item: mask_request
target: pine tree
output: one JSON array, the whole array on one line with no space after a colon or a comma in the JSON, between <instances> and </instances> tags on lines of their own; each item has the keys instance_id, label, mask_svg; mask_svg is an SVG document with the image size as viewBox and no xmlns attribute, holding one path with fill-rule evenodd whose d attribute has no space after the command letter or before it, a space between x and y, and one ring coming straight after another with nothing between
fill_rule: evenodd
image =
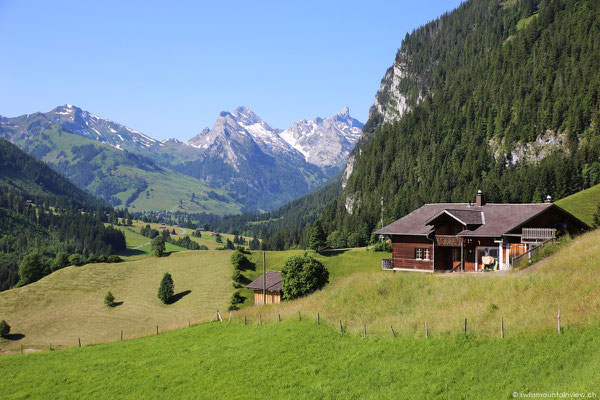
<instances>
[{"instance_id":1,"label":"pine tree","mask_svg":"<svg viewBox=\"0 0 600 400\"><path fill-rule=\"evenodd\" d=\"M318 219L313 225L310 235L309 240L309 248L315 251L318 251L326 246L326 235L321 224Z\"/></svg>"},{"instance_id":2,"label":"pine tree","mask_svg":"<svg viewBox=\"0 0 600 400\"><path fill-rule=\"evenodd\" d=\"M0 337L5 337L9 335L11 327L9 325L5 320L1 320L3 321L0 321Z\"/></svg>"},{"instance_id":3,"label":"pine tree","mask_svg":"<svg viewBox=\"0 0 600 400\"><path fill-rule=\"evenodd\" d=\"M107 305L109 307L113 307L114 305L114 296L109 290L104 299L105 305Z\"/></svg>"},{"instance_id":4,"label":"pine tree","mask_svg":"<svg viewBox=\"0 0 600 400\"><path fill-rule=\"evenodd\" d=\"M168 304L170 300L174 294L174 283L172 278L169 273L165 273L161 281L158 292L158 297L164 304Z\"/></svg>"},{"instance_id":5,"label":"pine tree","mask_svg":"<svg viewBox=\"0 0 600 400\"><path fill-rule=\"evenodd\" d=\"M164 255L165 251L165 243L164 239L160 236L157 236L152 240L151 245L151 249L152 255L156 256L157 257L161 257Z\"/></svg>"}]
</instances>

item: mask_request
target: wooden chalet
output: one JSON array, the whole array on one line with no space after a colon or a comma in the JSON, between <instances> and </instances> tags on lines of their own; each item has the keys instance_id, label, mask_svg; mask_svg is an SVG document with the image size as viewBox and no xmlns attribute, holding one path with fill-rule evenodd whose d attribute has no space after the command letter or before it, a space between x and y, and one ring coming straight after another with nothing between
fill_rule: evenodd
<instances>
[{"instance_id":1,"label":"wooden chalet","mask_svg":"<svg viewBox=\"0 0 600 400\"><path fill-rule=\"evenodd\" d=\"M489 270L503 270L510 269L518 259L528 255L533 248L556 238L566 233L577 234L589 229L589 226L552 202L549 196L545 203L521 204L486 204L483 194L479 190L475 203L449 203L427 204L376 232L377 234L389 236L392 242L392 258L382 260L382 268L386 270L398 270L432 272L476 271Z\"/></svg>"},{"instance_id":2,"label":"wooden chalet","mask_svg":"<svg viewBox=\"0 0 600 400\"><path fill-rule=\"evenodd\" d=\"M245 287L254 291L254 305L273 304L277 304L281 302L282 290L282 280L280 271L267 271L266 274L262 275Z\"/></svg>"}]
</instances>

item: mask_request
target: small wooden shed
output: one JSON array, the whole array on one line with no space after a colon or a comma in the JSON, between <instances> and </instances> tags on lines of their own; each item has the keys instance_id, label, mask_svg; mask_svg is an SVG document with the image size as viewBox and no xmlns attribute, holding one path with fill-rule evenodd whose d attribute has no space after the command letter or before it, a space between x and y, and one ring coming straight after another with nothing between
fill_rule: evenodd
<instances>
[{"instance_id":1,"label":"small wooden shed","mask_svg":"<svg viewBox=\"0 0 600 400\"><path fill-rule=\"evenodd\" d=\"M282 290L282 280L280 271L267 271L266 274L262 275L245 287L254 291L254 305L273 304L277 304L281 302Z\"/></svg>"}]
</instances>

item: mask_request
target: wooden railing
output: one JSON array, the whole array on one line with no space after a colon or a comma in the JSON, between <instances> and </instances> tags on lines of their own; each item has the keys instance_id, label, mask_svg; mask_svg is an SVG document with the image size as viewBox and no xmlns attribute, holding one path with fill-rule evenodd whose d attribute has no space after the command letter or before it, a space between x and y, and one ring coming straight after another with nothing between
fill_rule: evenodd
<instances>
[{"instance_id":1,"label":"wooden railing","mask_svg":"<svg viewBox=\"0 0 600 400\"><path fill-rule=\"evenodd\" d=\"M436 235L436 245L440 247L460 247L462 242L463 242L463 238L462 237L458 237L454 235Z\"/></svg>"},{"instance_id":2,"label":"wooden railing","mask_svg":"<svg viewBox=\"0 0 600 400\"><path fill-rule=\"evenodd\" d=\"M382 269L385 270L392 270L393 268L393 260L391 259L382 259Z\"/></svg>"},{"instance_id":3,"label":"wooden railing","mask_svg":"<svg viewBox=\"0 0 600 400\"><path fill-rule=\"evenodd\" d=\"M542 242L556 238L556 229L550 228L523 228L521 238L522 242L532 242L530 241L538 242Z\"/></svg>"},{"instance_id":4,"label":"wooden railing","mask_svg":"<svg viewBox=\"0 0 600 400\"><path fill-rule=\"evenodd\" d=\"M545 246L552 243L556 241L556 238L552 238L537 244L528 251L515 257L510 257L509 261L511 268L515 268L520 266L525 260L528 260Z\"/></svg>"}]
</instances>

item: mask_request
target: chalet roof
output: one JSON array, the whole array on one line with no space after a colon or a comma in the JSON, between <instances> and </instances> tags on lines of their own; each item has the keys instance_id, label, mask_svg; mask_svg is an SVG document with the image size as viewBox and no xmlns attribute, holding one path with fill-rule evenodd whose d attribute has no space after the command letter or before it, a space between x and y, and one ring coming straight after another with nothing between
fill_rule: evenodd
<instances>
[{"instance_id":1,"label":"chalet roof","mask_svg":"<svg viewBox=\"0 0 600 400\"><path fill-rule=\"evenodd\" d=\"M436 204L427 204L379 230L376 234L389 234L427 236L433 232L433 226L427 225L444 213L451 216L467 225L467 229L462 231L458 236L473 236L498 237L511 231L541 213L553 207L568 215L568 213L552 203L512 204L486 204L482 206L478 206L466 203L440 203Z\"/></svg>"},{"instance_id":2,"label":"chalet roof","mask_svg":"<svg viewBox=\"0 0 600 400\"><path fill-rule=\"evenodd\" d=\"M464 225L480 225L484 223L483 214L482 210L475 210L453 209L444 209L424 223L427 225L432 225L435 220L444 215L448 215Z\"/></svg>"},{"instance_id":3,"label":"chalet roof","mask_svg":"<svg viewBox=\"0 0 600 400\"><path fill-rule=\"evenodd\" d=\"M267 291L282 291L282 280L280 271L267 271L265 275L266 275L266 287ZM263 274L261 276L246 286L246 288L256 290L263 290Z\"/></svg>"}]
</instances>

